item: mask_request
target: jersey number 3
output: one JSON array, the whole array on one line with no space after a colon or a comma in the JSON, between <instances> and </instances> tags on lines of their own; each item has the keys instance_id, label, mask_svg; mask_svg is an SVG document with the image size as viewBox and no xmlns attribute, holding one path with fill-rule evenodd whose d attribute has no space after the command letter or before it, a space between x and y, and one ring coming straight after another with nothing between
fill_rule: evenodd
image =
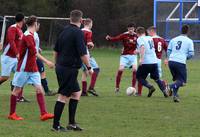
<instances>
[{"instance_id":1,"label":"jersey number 3","mask_svg":"<svg viewBox=\"0 0 200 137\"><path fill-rule=\"evenodd\" d=\"M178 41L177 43L176 50L180 50L182 45L182 41Z\"/></svg>"}]
</instances>

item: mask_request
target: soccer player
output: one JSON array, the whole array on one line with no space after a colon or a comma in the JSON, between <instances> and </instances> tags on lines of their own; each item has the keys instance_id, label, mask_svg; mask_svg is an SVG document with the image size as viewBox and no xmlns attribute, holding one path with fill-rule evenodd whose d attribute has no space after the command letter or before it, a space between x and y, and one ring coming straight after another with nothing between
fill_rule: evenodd
<instances>
[{"instance_id":1,"label":"soccer player","mask_svg":"<svg viewBox=\"0 0 200 137\"><path fill-rule=\"evenodd\" d=\"M87 92L88 93L89 93L95 96L99 96L98 95L95 89L94 89L96 82L100 69L94 57L93 58L89 52L89 50L93 49L94 48L94 44L92 38L92 32L91 30L93 25L93 21L89 18L88 18L84 20L84 28L82 30L84 34L85 43L87 47L88 53L88 54L90 57L89 62L90 60L90 65L91 65L94 72L91 77L91 80L90 85L88 91L87 88L87 76L88 74L86 66L83 63L82 70L83 68L82 79L82 96L88 96Z\"/></svg>"},{"instance_id":2,"label":"soccer player","mask_svg":"<svg viewBox=\"0 0 200 137\"><path fill-rule=\"evenodd\" d=\"M52 68L54 66L53 63L45 58L40 54L42 50L41 51L40 45L40 41L39 36L37 32L38 32L40 28L40 24L38 21L37 29L35 33L34 32L34 37L36 45L37 51L37 60L36 60L39 72L40 72L41 78L41 82L45 92L46 97L47 96L53 96L57 94L52 91L50 89L49 91L48 82L46 78L46 75L45 70L44 63L51 67Z\"/></svg>"},{"instance_id":3,"label":"soccer player","mask_svg":"<svg viewBox=\"0 0 200 137\"><path fill-rule=\"evenodd\" d=\"M40 110L40 120L44 121L50 119L51 119L55 116L52 114L47 112L45 104L44 93L43 89L41 85L41 81L36 62L36 56L37 54L36 47L34 39L34 32L36 32L37 24L37 19L35 16L31 16L27 19L26 23L28 27L28 31L22 38L21 44L19 46L19 52L18 56L19 60L17 66L17 70L15 73L13 81L14 88L12 94L11 92L10 101L10 113L8 117L9 119L14 120L22 120L24 119L16 114L17 97L18 95L21 91L22 87L26 84L31 84L35 87L37 99Z\"/></svg>"},{"instance_id":4,"label":"soccer player","mask_svg":"<svg viewBox=\"0 0 200 137\"><path fill-rule=\"evenodd\" d=\"M81 11L77 10L73 10L70 14L70 25L66 26L59 36L56 43L54 50L54 54L56 62L56 73L59 86L59 88L58 93L59 93L57 101L54 108L54 112L55 116L53 122L53 126L52 130L55 131L62 131L64 132L68 130L80 131L83 130L76 122L75 119L76 112L79 100L80 100L81 93L77 78L78 76L78 71L81 67L82 63L83 62L86 66L90 75L92 75L93 71L91 67L89 62L89 58L84 40L84 36L82 31L80 28L82 20L82 16L83 14ZM69 102L68 110L69 112L69 123L67 127L67 129L61 126L60 123L60 119L66 102Z\"/></svg>"},{"instance_id":5,"label":"soccer player","mask_svg":"<svg viewBox=\"0 0 200 137\"><path fill-rule=\"evenodd\" d=\"M138 27L136 31L138 38L137 40L139 53L140 56L139 63L140 64L138 68L137 74L137 78L138 80L141 84L149 89L148 97L151 97L155 89L146 79L149 74L150 74L150 76L158 85L160 89L163 93L165 97L168 97L166 86L164 84L160 79L159 76L157 64L157 59L154 46L153 40L150 36L146 36L145 32L145 28L141 27Z\"/></svg>"},{"instance_id":6,"label":"soccer player","mask_svg":"<svg viewBox=\"0 0 200 137\"><path fill-rule=\"evenodd\" d=\"M127 27L128 31L115 37L112 37L108 35L107 34L106 39L113 42L122 41L124 46L123 50L121 54L120 61L120 65L117 73L115 87L115 91L116 93L119 92L120 87L120 83L123 72L125 68L131 68L132 66L132 87L135 87L136 85L136 80L137 62L137 49L136 51L137 43L137 36L135 32L135 25L134 23L130 23Z\"/></svg>"},{"instance_id":7,"label":"soccer player","mask_svg":"<svg viewBox=\"0 0 200 137\"><path fill-rule=\"evenodd\" d=\"M22 41L23 33L21 29L23 26L25 21L23 13L17 13L15 17L16 23L16 24L10 26L8 29L6 36L6 40L5 45L3 50L3 54L1 56L1 70L0 85L6 81L10 78L11 72L15 72L16 70L18 60L19 56L18 50L21 42ZM21 102L30 102L22 96L23 90L23 88L18 97L18 101ZM13 88L11 83L11 92Z\"/></svg>"},{"instance_id":8,"label":"soccer player","mask_svg":"<svg viewBox=\"0 0 200 137\"><path fill-rule=\"evenodd\" d=\"M186 85L187 79L187 73L186 64L186 60L191 59L194 55L194 45L192 40L187 36L189 32L189 26L187 25L183 25L182 28L182 33L181 35L174 38L170 41L167 52L168 52L169 62L169 68L173 78L174 83L168 85L170 90L173 94L173 101L175 102L179 102L180 100L178 96L178 92L179 88L185 85Z\"/></svg>"}]
</instances>

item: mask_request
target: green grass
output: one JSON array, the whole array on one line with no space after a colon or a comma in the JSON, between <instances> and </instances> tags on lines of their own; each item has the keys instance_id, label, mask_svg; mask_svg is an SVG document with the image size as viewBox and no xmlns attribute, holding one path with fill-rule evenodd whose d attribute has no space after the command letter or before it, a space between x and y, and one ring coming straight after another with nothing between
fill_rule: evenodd
<instances>
[{"instance_id":1,"label":"green grass","mask_svg":"<svg viewBox=\"0 0 200 137\"><path fill-rule=\"evenodd\" d=\"M145 88L141 97L126 96L125 89L131 84L131 71L127 69L123 76L121 86L121 92L118 96L114 94L114 88L115 74L118 67L120 51L111 49L98 49L92 53L101 67L101 71L99 79L95 88L100 92L100 97L82 97L78 108L77 119L81 126L86 129L82 132L56 133L50 131L52 121L41 122L39 119L39 111L35 96L35 92L31 86L26 86L24 91L27 98L31 100L30 104L22 103L17 104L17 111L18 115L22 116L26 119L23 121L11 121L6 118L9 111L9 97L10 93L9 86L9 82L7 82L0 87L0 136L3 137L79 137L199 137L200 123L200 97L199 91L200 87L199 81L200 75L199 76L200 61L198 60L188 61L188 83L186 87L180 89L181 103L177 104L173 103L171 98L164 98L158 89L154 96L151 98L146 98L147 91ZM46 69L49 85L51 89L57 89L57 83L54 70ZM46 102L49 112L53 112L53 108L57 97L46 97ZM171 76L167 67L163 66L164 70L164 78L171 82ZM66 106L61 122L64 127L67 123L68 119ZM52 53L49 51L45 51L44 54L47 57L52 58Z\"/></svg>"}]
</instances>

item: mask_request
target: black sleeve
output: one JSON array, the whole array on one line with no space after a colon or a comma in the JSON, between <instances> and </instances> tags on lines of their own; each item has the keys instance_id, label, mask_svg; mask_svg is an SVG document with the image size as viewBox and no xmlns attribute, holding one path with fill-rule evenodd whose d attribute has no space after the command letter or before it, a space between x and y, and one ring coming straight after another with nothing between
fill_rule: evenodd
<instances>
[{"instance_id":1,"label":"black sleeve","mask_svg":"<svg viewBox=\"0 0 200 137\"><path fill-rule=\"evenodd\" d=\"M76 36L76 49L77 49L80 56L86 55L87 53L86 45L85 45L83 32L80 30L81 31L77 31Z\"/></svg>"}]
</instances>

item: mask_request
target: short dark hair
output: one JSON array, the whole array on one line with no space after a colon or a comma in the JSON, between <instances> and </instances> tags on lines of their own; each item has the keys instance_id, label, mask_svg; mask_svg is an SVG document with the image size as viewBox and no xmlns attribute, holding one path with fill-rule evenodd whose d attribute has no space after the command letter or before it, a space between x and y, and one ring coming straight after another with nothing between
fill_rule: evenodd
<instances>
[{"instance_id":1,"label":"short dark hair","mask_svg":"<svg viewBox=\"0 0 200 137\"><path fill-rule=\"evenodd\" d=\"M80 21L83 15L82 11L78 10L74 10L70 12L70 18L72 22L77 23Z\"/></svg>"},{"instance_id":2,"label":"short dark hair","mask_svg":"<svg viewBox=\"0 0 200 137\"><path fill-rule=\"evenodd\" d=\"M127 28L134 27L135 29L136 25L133 21L131 24L130 22L127 26Z\"/></svg>"},{"instance_id":3,"label":"short dark hair","mask_svg":"<svg viewBox=\"0 0 200 137\"><path fill-rule=\"evenodd\" d=\"M146 30L151 31L152 29L155 33L156 31L157 30L155 26L151 26Z\"/></svg>"},{"instance_id":4,"label":"short dark hair","mask_svg":"<svg viewBox=\"0 0 200 137\"><path fill-rule=\"evenodd\" d=\"M139 34L145 34L146 32L145 28L143 27L139 27L136 29L136 33Z\"/></svg>"},{"instance_id":5,"label":"short dark hair","mask_svg":"<svg viewBox=\"0 0 200 137\"><path fill-rule=\"evenodd\" d=\"M33 15L32 15L29 17L28 18L26 21L26 24L29 28L29 26L33 26L36 21L37 23L37 17Z\"/></svg>"},{"instance_id":6,"label":"short dark hair","mask_svg":"<svg viewBox=\"0 0 200 137\"><path fill-rule=\"evenodd\" d=\"M19 12L19 14L18 12L15 16L15 21L18 22L22 22L20 21L24 20L25 16L24 18L24 14Z\"/></svg>"},{"instance_id":7,"label":"short dark hair","mask_svg":"<svg viewBox=\"0 0 200 137\"><path fill-rule=\"evenodd\" d=\"M189 26L187 25L183 25L181 29L182 34L187 34L189 31Z\"/></svg>"},{"instance_id":8,"label":"short dark hair","mask_svg":"<svg viewBox=\"0 0 200 137\"><path fill-rule=\"evenodd\" d=\"M83 25L88 25L93 22L92 19L88 18L86 18L83 23L85 24Z\"/></svg>"}]
</instances>

